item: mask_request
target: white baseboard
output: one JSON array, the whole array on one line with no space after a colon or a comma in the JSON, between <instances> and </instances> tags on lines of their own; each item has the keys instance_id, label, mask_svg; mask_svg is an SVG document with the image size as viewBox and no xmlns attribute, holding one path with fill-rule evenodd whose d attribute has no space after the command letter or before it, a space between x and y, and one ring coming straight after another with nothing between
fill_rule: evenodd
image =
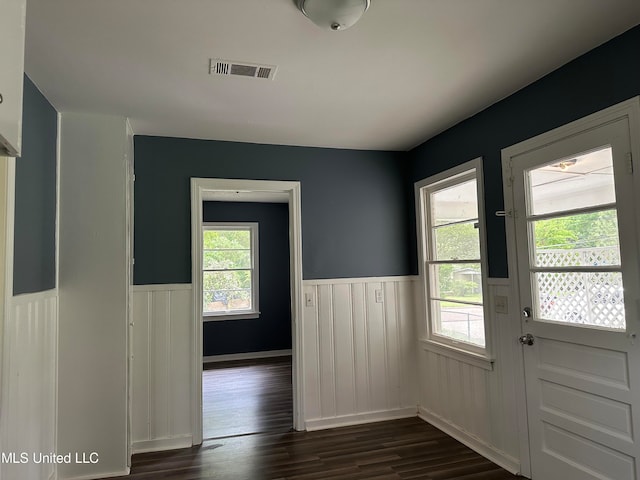
<instances>
[{"instance_id":1,"label":"white baseboard","mask_svg":"<svg viewBox=\"0 0 640 480\"><path fill-rule=\"evenodd\" d=\"M292 349L287 350L276 350L256 352L251 352L235 354L218 355L210 356L203 356L203 363L210 363L227 361L266 358L286 356L292 356Z\"/></svg>"},{"instance_id":2,"label":"white baseboard","mask_svg":"<svg viewBox=\"0 0 640 480\"><path fill-rule=\"evenodd\" d=\"M305 423L307 431L319 430L339 427L362 424L405 418L415 417L417 414L416 406L398 409L363 413L318 419L308 420Z\"/></svg>"},{"instance_id":3,"label":"white baseboard","mask_svg":"<svg viewBox=\"0 0 640 480\"><path fill-rule=\"evenodd\" d=\"M520 464L519 460L501 451L463 430L439 416L432 413L420 406L418 412L418 417L442 431L506 470L515 475L520 474Z\"/></svg>"},{"instance_id":4,"label":"white baseboard","mask_svg":"<svg viewBox=\"0 0 640 480\"><path fill-rule=\"evenodd\" d=\"M180 436L144 441L134 442L132 446L132 454L154 452L184 448L188 448L193 445L192 436L190 435L182 435Z\"/></svg>"},{"instance_id":5,"label":"white baseboard","mask_svg":"<svg viewBox=\"0 0 640 480\"><path fill-rule=\"evenodd\" d=\"M69 477L64 480L90 480L116 477L127 476L130 474L130 468L128 467L121 471L115 472L92 474L80 476Z\"/></svg>"}]
</instances>

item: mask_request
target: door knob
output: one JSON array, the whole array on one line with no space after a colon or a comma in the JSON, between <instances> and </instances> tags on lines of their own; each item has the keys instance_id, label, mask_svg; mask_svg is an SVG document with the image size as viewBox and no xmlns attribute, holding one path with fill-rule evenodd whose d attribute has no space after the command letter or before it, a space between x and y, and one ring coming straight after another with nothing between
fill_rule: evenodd
<instances>
[{"instance_id":1,"label":"door knob","mask_svg":"<svg viewBox=\"0 0 640 480\"><path fill-rule=\"evenodd\" d=\"M528 345L530 346L534 344L534 337L532 334L528 333L523 335L518 338L519 342L523 345Z\"/></svg>"},{"instance_id":2,"label":"door knob","mask_svg":"<svg viewBox=\"0 0 640 480\"><path fill-rule=\"evenodd\" d=\"M530 307L525 307L522 312L523 317L526 318L531 318L532 314L532 311Z\"/></svg>"}]
</instances>

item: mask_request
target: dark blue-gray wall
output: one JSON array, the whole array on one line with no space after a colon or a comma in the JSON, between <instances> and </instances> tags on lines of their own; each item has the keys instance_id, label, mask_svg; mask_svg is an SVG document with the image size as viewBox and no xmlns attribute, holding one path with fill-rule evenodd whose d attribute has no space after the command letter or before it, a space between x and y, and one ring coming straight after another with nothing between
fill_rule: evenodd
<instances>
[{"instance_id":1,"label":"dark blue-gray wall","mask_svg":"<svg viewBox=\"0 0 640 480\"><path fill-rule=\"evenodd\" d=\"M493 212L504 209L501 167L501 149L585 116L640 94L640 25L589 52L489 108L455 126L409 152L410 162L409 184L469 160L482 156L485 182L485 200L487 227L489 276L504 277L508 275L506 251L506 241L504 220L495 216ZM409 213L412 227L410 251L415 255L416 250L414 208L412 204ZM417 272L417 260L412 259L413 273Z\"/></svg>"},{"instance_id":2,"label":"dark blue-gray wall","mask_svg":"<svg viewBox=\"0 0 640 480\"><path fill-rule=\"evenodd\" d=\"M56 214L56 155L57 133L57 112L26 75L24 82L22 156L16 159L13 293L20 294L44 291L55 288L55 236Z\"/></svg>"},{"instance_id":3,"label":"dark blue-gray wall","mask_svg":"<svg viewBox=\"0 0 640 480\"><path fill-rule=\"evenodd\" d=\"M508 277L504 220L493 213L503 208L501 149L640 94L640 26L637 26L437 136L407 153L358 151L250 144L154 137L136 137L135 250L136 265L134 280L136 284L190 282L190 233L189 178L193 176L277 180L300 180L302 185L303 249L303 270L305 279L417 274L417 264L414 205L412 199L414 182L477 157L483 157L488 247L489 276Z\"/></svg>"},{"instance_id":4,"label":"dark blue-gray wall","mask_svg":"<svg viewBox=\"0 0 640 480\"><path fill-rule=\"evenodd\" d=\"M135 136L135 284L191 283L190 204L190 177L301 181L302 213L303 273L304 279L404 275L411 271L408 248L408 224L405 170L403 164L404 154L394 152L362 151L210 141L159 137Z\"/></svg>"},{"instance_id":5,"label":"dark blue-gray wall","mask_svg":"<svg viewBox=\"0 0 640 480\"><path fill-rule=\"evenodd\" d=\"M208 222L257 222L259 226L259 303L260 317L256 319L249 319L203 322L203 351L205 356L287 349L291 349L291 323L289 233L288 205L280 203L205 202L203 209L203 221Z\"/></svg>"}]
</instances>

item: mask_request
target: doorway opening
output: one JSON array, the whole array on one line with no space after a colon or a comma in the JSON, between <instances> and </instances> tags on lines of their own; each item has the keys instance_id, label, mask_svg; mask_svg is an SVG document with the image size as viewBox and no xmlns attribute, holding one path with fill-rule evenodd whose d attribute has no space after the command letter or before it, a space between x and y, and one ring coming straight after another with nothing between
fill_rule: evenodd
<instances>
[{"instance_id":1,"label":"doorway opening","mask_svg":"<svg viewBox=\"0 0 640 480\"><path fill-rule=\"evenodd\" d=\"M203 374L203 439L231 437L263 433L291 431L293 419L292 368L291 355L284 356L205 363Z\"/></svg>"},{"instance_id":2,"label":"doorway opening","mask_svg":"<svg viewBox=\"0 0 640 480\"><path fill-rule=\"evenodd\" d=\"M207 439L264 432L289 431L292 427L291 334L290 263L288 203L225 201L204 201L202 230L203 244L203 262L202 266L203 286L203 438Z\"/></svg>"},{"instance_id":3,"label":"doorway opening","mask_svg":"<svg viewBox=\"0 0 640 480\"><path fill-rule=\"evenodd\" d=\"M202 443L203 437L203 315L203 237L202 233L204 202L243 202L286 203L288 207L289 262L291 329L291 379L293 422L293 429L304 430L302 362L302 279L301 213L300 182L292 182L252 180L191 178L192 264L193 305L192 378L191 382L192 394L192 428L194 445Z\"/></svg>"}]
</instances>

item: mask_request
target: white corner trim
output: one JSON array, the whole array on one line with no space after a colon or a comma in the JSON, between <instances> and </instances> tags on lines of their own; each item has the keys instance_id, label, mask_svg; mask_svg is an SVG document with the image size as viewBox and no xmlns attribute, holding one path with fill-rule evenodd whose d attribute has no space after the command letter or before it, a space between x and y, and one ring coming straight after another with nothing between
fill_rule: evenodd
<instances>
[{"instance_id":1,"label":"white corner trim","mask_svg":"<svg viewBox=\"0 0 640 480\"><path fill-rule=\"evenodd\" d=\"M55 235L55 284L56 288L59 287L59 261L60 247L60 217L61 197L60 193L61 189L61 161L62 155L61 151L62 137L62 114L57 111L56 120L56 183L56 190Z\"/></svg>"},{"instance_id":2,"label":"white corner trim","mask_svg":"<svg viewBox=\"0 0 640 480\"><path fill-rule=\"evenodd\" d=\"M420 406L418 412L418 417L442 431L506 470L515 475L520 474L520 463L517 459L490 445L439 416L432 413Z\"/></svg>"},{"instance_id":3,"label":"white corner trim","mask_svg":"<svg viewBox=\"0 0 640 480\"><path fill-rule=\"evenodd\" d=\"M5 224L5 271L0 273L5 275L5 290L4 294L6 300L10 299L13 295L13 280L14 258L14 235L15 213L15 184L16 176L15 165L16 159L13 157L5 157L7 167L6 176L6 201ZM5 304L5 314L8 319L9 307L8 300Z\"/></svg>"},{"instance_id":4,"label":"white corner trim","mask_svg":"<svg viewBox=\"0 0 640 480\"><path fill-rule=\"evenodd\" d=\"M303 285L324 285L347 284L370 283L400 282L412 282L420 280L418 275L410 275L408 276L393 276L371 277L340 278L328 279L315 279L303 280Z\"/></svg>"},{"instance_id":5,"label":"white corner trim","mask_svg":"<svg viewBox=\"0 0 640 480\"><path fill-rule=\"evenodd\" d=\"M203 356L203 363L213 363L240 360L245 360L265 358L270 358L286 356L292 356L292 350L288 349L286 350L277 350L232 354L228 354L208 356Z\"/></svg>"},{"instance_id":6,"label":"white corner trim","mask_svg":"<svg viewBox=\"0 0 640 480\"><path fill-rule=\"evenodd\" d=\"M149 452L154 452L178 449L183 448L188 448L192 446L192 435L182 435L173 437L144 441L134 442L132 446L132 452L135 454Z\"/></svg>"},{"instance_id":7,"label":"white corner trim","mask_svg":"<svg viewBox=\"0 0 640 480\"><path fill-rule=\"evenodd\" d=\"M164 291L192 290L192 283L180 283L178 284L152 284L132 285L130 289L134 292Z\"/></svg>"},{"instance_id":8,"label":"white corner trim","mask_svg":"<svg viewBox=\"0 0 640 480\"><path fill-rule=\"evenodd\" d=\"M306 431L312 431L339 427L363 424L396 419L416 417L417 413L416 407L407 407L398 409L370 412L357 414L323 418L321 419L312 419L306 421Z\"/></svg>"}]
</instances>

